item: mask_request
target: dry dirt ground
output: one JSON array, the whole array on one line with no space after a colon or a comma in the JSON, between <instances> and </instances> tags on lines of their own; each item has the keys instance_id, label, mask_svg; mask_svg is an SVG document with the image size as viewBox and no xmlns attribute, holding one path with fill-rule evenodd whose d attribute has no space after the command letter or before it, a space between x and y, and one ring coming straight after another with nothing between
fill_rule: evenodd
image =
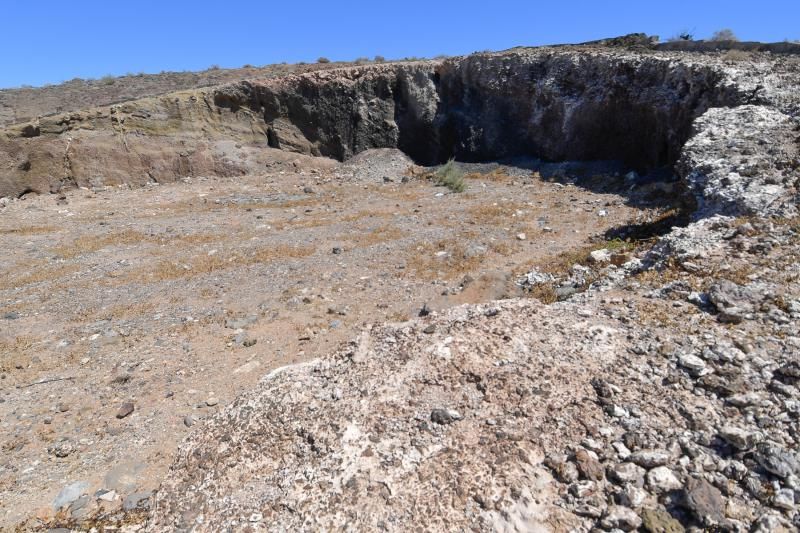
<instances>
[{"instance_id":1,"label":"dry dirt ground","mask_svg":"<svg viewBox=\"0 0 800 533\"><path fill-rule=\"evenodd\" d=\"M273 368L327 354L369 323L402 321L418 314L425 303L431 310L516 295L516 275L601 247L608 229L647 221L659 216L664 206L630 201L621 175L596 175L594 167L564 166L541 172L516 166L478 165L466 166L468 190L457 194L436 185L399 152L384 150L365 153L345 164L273 151L274 161L261 174L232 179L202 178L138 189L123 188L69 191L65 196L26 197L0 210L0 242L6 252L0 258L0 390L0 530L34 515L46 519L52 515L54 500L65 487L78 486L85 493L113 489L110 507L157 488L179 442L199 420L222 408ZM80 504L71 511L80 517Z\"/></svg>"}]
</instances>

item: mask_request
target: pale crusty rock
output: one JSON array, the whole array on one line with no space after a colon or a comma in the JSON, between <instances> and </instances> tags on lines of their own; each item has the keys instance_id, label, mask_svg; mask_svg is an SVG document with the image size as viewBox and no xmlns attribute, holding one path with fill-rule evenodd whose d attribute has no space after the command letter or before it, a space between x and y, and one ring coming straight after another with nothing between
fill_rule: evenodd
<instances>
[{"instance_id":1,"label":"pale crusty rock","mask_svg":"<svg viewBox=\"0 0 800 533\"><path fill-rule=\"evenodd\" d=\"M557 497L549 471L542 465L545 444L556 446L570 437L570 430L554 430L565 420L599 421L604 416L601 408L588 404L578 412L568 407L578 398L594 395L590 382L593 371L584 364L549 364L554 351L567 349L576 363L580 353L602 365L612 364L624 350L625 338L615 323L597 324L566 347L558 330L572 327L572 317L524 300L491 306L500 313L486 313L483 306L458 307L437 318L436 334L426 334L415 324L367 329L351 346L323 360L272 371L255 390L241 396L184 444L156 499L150 529L213 531L238 524L254 513L262 513L270 530L331 529L338 527L406 529L422 522L434 530L461 528L547 530L560 523L559 529L569 529L576 517L553 505ZM517 395L513 390L544 382L569 394ZM431 422L431 412L443 406L458 411L461 417L444 424ZM507 341L494 336L497 327L507 331ZM530 433L532 426L541 428L544 441ZM527 327L532 322L549 324L535 329ZM325 391L340 389L339 400Z\"/></svg>"},{"instance_id":2,"label":"pale crusty rock","mask_svg":"<svg viewBox=\"0 0 800 533\"><path fill-rule=\"evenodd\" d=\"M795 216L797 212L796 196L800 182L800 154L796 140L800 121L774 108L755 105L744 105L739 107L710 109L694 122L695 133L684 146L678 168L699 201L699 214Z\"/></svg>"}]
</instances>

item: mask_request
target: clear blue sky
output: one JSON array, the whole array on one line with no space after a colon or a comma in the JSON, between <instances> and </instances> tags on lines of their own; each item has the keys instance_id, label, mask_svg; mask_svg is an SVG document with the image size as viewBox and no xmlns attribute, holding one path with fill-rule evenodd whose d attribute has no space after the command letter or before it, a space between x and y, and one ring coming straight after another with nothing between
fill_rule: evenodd
<instances>
[{"instance_id":1,"label":"clear blue sky","mask_svg":"<svg viewBox=\"0 0 800 533\"><path fill-rule=\"evenodd\" d=\"M379 54L389 58L462 54L485 49L499 50L516 46L584 41L635 32L660 35L663 39L687 28L698 38L708 37L715 29L730 27L743 40L779 41L800 39L800 0L693 0L581 1L551 0L503 1L497 0L446 2L431 0L370 1L234 0L225 1L137 0L2 0L2 30L0 34L0 87L54 83L75 77L92 78L136 72L158 72L164 70L201 70L215 63L224 67L281 62L315 61L320 55L339 61Z\"/></svg>"}]
</instances>

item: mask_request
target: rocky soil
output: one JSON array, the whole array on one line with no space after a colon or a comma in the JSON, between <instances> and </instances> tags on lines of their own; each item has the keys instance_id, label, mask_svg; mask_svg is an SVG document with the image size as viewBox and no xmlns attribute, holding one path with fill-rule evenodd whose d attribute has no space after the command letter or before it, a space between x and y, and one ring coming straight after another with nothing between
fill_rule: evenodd
<instances>
[{"instance_id":1,"label":"rocky soil","mask_svg":"<svg viewBox=\"0 0 800 533\"><path fill-rule=\"evenodd\" d=\"M323 356L373 322L404 322L420 313L522 294L517 277L535 264L545 268L578 245L591 248L607 241L606 230L655 219L672 206L654 197L648 184L634 195L611 163L544 164L527 160L528 168L498 164L464 165L468 190L458 195L435 185L403 153L392 149L366 152L344 164L321 158L310 158L266 148L268 171L235 179L203 178L133 189L101 187L11 201L0 213L2 244L17 251L2 258L0 334L0 421L5 459L0 467L0 496L3 524L10 525L34 515L46 522L58 513L81 520L101 511L131 510L158 486L180 441L273 368ZM592 191L578 185L586 179L605 184ZM553 208L570 216L552 218Z\"/></svg>"},{"instance_id":2,"label":"rocky soil","mask_svg":"<svg viewBox=\"0 0 800 533\"><path fill-rule=\"evenodd\" d=\"M4 361L0 415L7 458L0 471L4 525L164 531L468 530L491 531L794 531L800 528L800 327L800 218L800 95L797 56L753 52L733 60L722 53L690 54L591 46L516 50L441 61L347 69L192 91L5 130L6 188L13 197L0 212L8 275L2 286ZM454 153L464 160L508 159L501 164L462 164L468 190L457 195L435 185L428 170L412 163L434 163ZM601 157L618 161L549 163L522 157L536 154L556 159ZM66 143L70 171L53 174L48 169ZM142 147L162 154L148 160Z\"/></svg>"}]
</instances>

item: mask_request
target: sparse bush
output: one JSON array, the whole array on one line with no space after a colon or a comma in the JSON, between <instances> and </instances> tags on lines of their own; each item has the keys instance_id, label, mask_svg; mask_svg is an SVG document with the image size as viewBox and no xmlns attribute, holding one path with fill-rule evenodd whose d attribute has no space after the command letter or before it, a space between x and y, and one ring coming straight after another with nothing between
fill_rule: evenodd
<instances>
[{"instance_id":1,"label":"sparse bush","mask_svg":"<svg viewBox=\"0 0 800 533\"><path fill-rule=\"evenodd\" d=\"M101 78L101 83L105 85L113 85L116 81L115 77L111 75L106 75Z\"/></svg>"},{"instance_id":2,"label":"sparse bush","mask_svg":"<svg viewBox=\"0 0 800 533\"><path fill-rule=\"evenodd\" d=\"M382 63L386 61L384 57L385 56L377 55L375 56L374 57L374 62L377 63Z\"/></svg>"},{"instance_id":3,"label":"sparse bush","mask_svg":"<svg viewBox=\"0 0 800 533\"><path fill-rule=\"evenodd\" d=\"M330 59L329 59L325 57L320 57L317 59L317 63L322 64L326 64L331 62Z\"/></svg>"},{"instance_id":4,"label":"sparse bush","mask_svg":"<svg viewBox=\"0 0 800 533\"><path fill-rule=\"evenodd\" d=\"M220 65L216 64L212 64L209 68L208 70L220 70Z\"/></svg>"},{"instance_id":5,"label":"sparse bush","mask_svg":"<svg viewBox=\"0 0 800 533\"><path fill-rule=\"evenodd\" d=\"M354 63L359 64L367 63L369 62L369 58L365 57L359 57L354 60Z\"/></svg>"},{"instance_id":6,"label":"sparse bush","mask_svg":"<svg viewBox=\"0 0 800 533\"><path fill-rule=\"evenodd\" d=\"M710 39L712 41L738 41L738 39L732 30L727 28L723 28L715 32Z\"/></svg>"},{"instance_id":7,"label":"sparse bush","mask_svg":"<svg viewBox=\"0 0 800 533\"><path fill-rule=\"evenodd\" d=\"M464 180L464 174L456 165L454 160L452 158L434 173L433 177L437 185L444 186L456 193L463 192L466 188L466 184Z\"/></svg>"},{"instance_id":8,"label":"sparse bush","mask_svg":"<svg viewBox=\"0 0 800 533\"><path fill-rule=\"evenodd\" d=\"M245 69L249 69L256 68L253 65L248 63L249 64L244 64L242 68Z\"/></svg>"}]
</instances>

